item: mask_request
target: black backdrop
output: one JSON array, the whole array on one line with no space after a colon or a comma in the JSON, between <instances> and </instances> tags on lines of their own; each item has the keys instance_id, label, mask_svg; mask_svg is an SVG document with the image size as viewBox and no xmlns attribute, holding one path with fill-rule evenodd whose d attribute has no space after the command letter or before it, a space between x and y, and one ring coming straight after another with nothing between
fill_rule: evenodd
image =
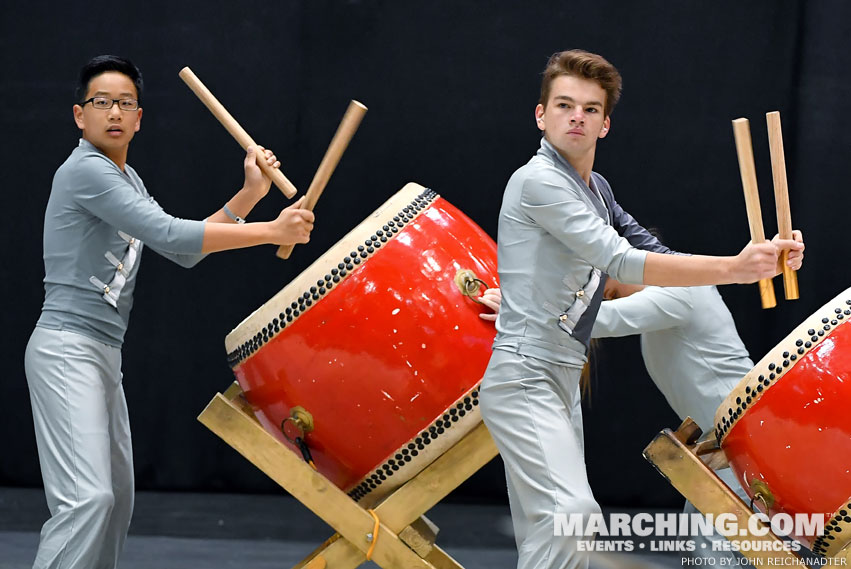
<instances>
[{"instance_id":1,"label":"black backdrop","mask_svg":"<svg viewBox=\"0 0 851 569\"><path fill-rule=\"evenodd\" d=\"M24 347L42 304L41 227L53 172L78 141L70 110L78 68L92 55L114 52L133 59L146 79L143 125L128 158L167 212L200 219L218 208L241 185L241 150L176 75L188 64L257 140L275 149L289 178L304 191L350 98L361 100L370 110L317 208L318 222L310 245L298 247L289 262L276 261L271 247L215 255L188 272L147 251L124 353L124 377L133 428L138 488L176 490L277 491L273 483L194 420L214 393L233 381L222 349L225 334L409 180L434 188L494 236L504 181L536 150L538 137L532 114L546 57L556 50L578 47L605 54L624 74L624 96L613 117L611 134L599 147L596 169L608 177L622 205L647 226L660 227L667 242L678 250L711 254L735 254L749 237L729 120L743 115L751 119L767 234L775 231L764 112L782 112L794 225L804 230L808 247L805 267L799 276L802 300L762 312L755 285L721 287L751 354L757 359L819 305L851 284L844 257L849 203L848 116L851 8L842 2L663 2L389 2L374 0L251 3L148 1L124 11L119 4L4 2L0 26L2 157L3 312L2 343L6 357L2 386L0 485L37 486L40 480L22 359ZM645 375L635 338L605 342L597 361L593 398L584 415L588 467L595 494L604 505L677 505L679 497L639 454L656 431L679 422ZM455 494L462 499L504 500L501 466L496 460ZM274 189L250 217L269 220L288 202Z\"/></svg>"}]
</instances>

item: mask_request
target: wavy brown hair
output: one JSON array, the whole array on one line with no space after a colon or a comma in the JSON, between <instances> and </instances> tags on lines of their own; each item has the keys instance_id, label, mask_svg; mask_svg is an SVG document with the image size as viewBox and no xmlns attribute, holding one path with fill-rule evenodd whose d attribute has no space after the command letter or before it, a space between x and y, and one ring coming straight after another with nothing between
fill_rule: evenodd
<instances>
[{"instance_id":1,"label":"wavy brown hair","mask_svg":"<svg viewBox=\"0 0 851 569\"><path fill-rule=\"evenodd\" d=\"M622 79L620 74L614 66L601 56L586 51L573 49L556 53L551 56L543 73L540 98L539 103L545 107L549 97L552 82L559 76L572 76L593 81L600 85L606 93L604 116L610 116L620 97L622 86Z\"/></svg>"}]
</instances>

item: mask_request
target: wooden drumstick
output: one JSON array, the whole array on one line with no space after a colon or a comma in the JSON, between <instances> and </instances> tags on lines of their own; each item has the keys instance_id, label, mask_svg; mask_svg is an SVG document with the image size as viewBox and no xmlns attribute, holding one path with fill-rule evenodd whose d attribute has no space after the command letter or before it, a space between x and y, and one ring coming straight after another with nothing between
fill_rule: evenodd
<instances>
[{"instance_id":1,"label":"wooden drumstick","mask_svg":"<svg viewBox=\"0 0 851 569\"><path fill-rule=\"evenodd\" d=\"M303 209L313 210L317 202L335 169L367 110L366 106L357 101L352 100L349 105L333 138L317 170L307 192ZM281 258L288 259L295 245L290 244L279 247L276 255Z\"/></svg>"},{"instance_id":2,"label":"wooden drumstick","mask_svg":"<svg viewBox=\"0 0 851 569\"><path fill-rule=\"evenodd\" d=\"M178 73L181 78L244 149L250 146L258 146L255 142L191 70L189 67L185 67ZM256 158L257 164L279 189L283 192L286 197L291 198L298 192L295 187L281 171L268 165L262 153L256 152Z\"/></svg>"},{"instance_id":3,"label":"wooden drumstick","mask_svg":"<svg viewBox=\"0 0 851 569\"><path fill-rule=\"evenodd\" d=\"M750 229L752 243L763 243L765 240L753 154L751 137L748 119L740 118L732 121L740 171L743 187L748 220ZM760 296L763 309L776 307L776 302L772 279L760 279L759 284Z\"/></svg>"},{"instance_id":4,"label":"wooden drumstick","mask_svg":"<svg viewBox=\"0 0 851 569\"><path fill-rule=\"evenodd\" d=\"M784 239L793 239L792 227L785 162L780 114L777 110L766 114L773 178L778 230L779 238ZM788 250L783 250L781 257L785 296L787 300L799 299L799 292L796 271L787 266Z\"/></svg>"}]
</instances>

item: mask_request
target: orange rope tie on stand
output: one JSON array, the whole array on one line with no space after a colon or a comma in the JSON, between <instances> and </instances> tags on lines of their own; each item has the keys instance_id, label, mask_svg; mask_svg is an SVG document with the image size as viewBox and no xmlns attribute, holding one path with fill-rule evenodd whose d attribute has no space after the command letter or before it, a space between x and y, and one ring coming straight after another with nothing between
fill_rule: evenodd
<instances>
[{"instance_id":1,"label":"orange rope tie on stand","mask_svg":"<svg viewBox=\"0 0 851 569\"><path fill-rule=\"evenodd\" d=\"M373 509L366 510L371 514L374 520L374 526L372 535L371 544L365 556L367 561L370 561L378 540L378 534L380 526L380 521L378 516Z\"/></svg>"}]
</instances>

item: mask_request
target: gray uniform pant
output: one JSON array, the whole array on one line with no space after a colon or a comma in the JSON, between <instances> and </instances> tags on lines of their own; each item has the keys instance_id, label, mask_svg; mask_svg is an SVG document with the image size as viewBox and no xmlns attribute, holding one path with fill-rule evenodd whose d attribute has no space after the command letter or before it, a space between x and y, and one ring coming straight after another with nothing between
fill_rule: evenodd
<instances>
[{"instance_id":1,"label":"gray uniform pant","mask_svg":"<svg viewBox=\"0 0 851 569\"><path fill-rule=\"evenodd\" d=\"M39 457L46 497L51 517L43 526L33 569L116 569L132 515L134 488L130 429L122 382L120 349L72 332L50 330L36 327L26 348L25 366L31 401Z\"/></svg>"},{"instance_id":2,"label":"gray uniform pant","mask_svg":"<svg viewBox=\"0 0 851 569\"><path fill-rule=\"evenodd\" d=\"M579 390L580 368L559 365L501 350L494 350L482 383L480 395L482 416L499 450L505 465L511 511L518 551L518 569L571 568L587 568L588 556L577 548L579 540L591 540L592 536L556 536L554 514L581 514L585 525L590 515L601 512L589 485L586 472L580 395Z\"/></svg>"}]
</instances>

